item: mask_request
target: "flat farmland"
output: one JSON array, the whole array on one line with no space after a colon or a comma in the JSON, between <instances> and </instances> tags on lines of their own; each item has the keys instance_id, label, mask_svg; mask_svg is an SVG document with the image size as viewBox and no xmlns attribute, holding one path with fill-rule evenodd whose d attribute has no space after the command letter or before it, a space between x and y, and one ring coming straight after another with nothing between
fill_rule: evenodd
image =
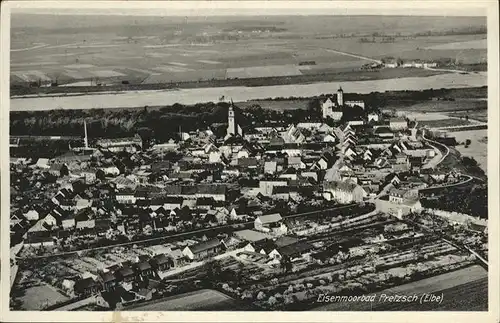
<instances>
[{"instance_id":1,"label":"flat farmland","mask_svg":"<svg viewBox=\"0 0 500 323\"><path fill-rule=\"evenodd\" d=\"M465 308L470 311L486 311L488 307L488 272L479 266L473 266L414 282L402 285L375 293L369 295L375 295L375 302L344 302L324 304L312 309L319 311L410 311L433 310L442 310L455 311L461 308ZM433 293L437 295L443 294L443 301L441 304L431 303L420 304L419 302L403 303L389 303L380 301L380 294L393 295L416 295L419 297L424 293Z\"/></svg>"},{"instance_id":2,"label":"flat farmland","mask_svg":"<svg viewBox=\"0 0 500 323\"><path fill-rule=\"evenodd\" d=\"M236 301L232 298L218 291L206 289L173 296L149 303L139 305L124 309L125 311L129 310L130 311L232 311L243 310L243 307Z\"/></svg>"},{"instance_id":3,"label":"flat farmland","mask_svg":"<svg viewBox=\"0 0 500 323\"><path fill-rule=\"evenodd\" d=\"M11 84L24 85L30 82L47 81L56 81L60 84L70 84L81 85L83 81L97 80L101 84L119 84L125 81L131 84L140 84L298 76L302 75L333 74L356 71L364 64L388 56L400 57L404 59L430 59L443 58L462 59L468 62L482 61L486 53L484 32L446 36L439 33L460 29L464 24L473 29L481 29L485 24L485 18L453 18L405 17L403 24L400 17L384 17L380 19L367 16L347 17L259 17L240 17L231 19L214 17L209 21L199 18L189 22L172 17L167 20L157 17L134 19L127 17L92 17L75 19L71 16L59 17L53 21L46 21L43 15L14 15L11 42ZM390 30L394 39L390 42L384 41L384 34ZM436 31L436 35L414 36L419 33ZM308 66L300 62L314 62ZM402 76L395 72L394 78ZM298 77L295 82L304 82ZM350 53L362 57L353 57Z\"/></svg>"},{"instance_id":4,"label":"flat farmland","mask_svg":"<svg viewBox=\"0 0 500 323\"><path fill-rule=\"evenodd\" d=\"M409 105L402 110L411 112L420 113L429 113L440 112L444 114L444 112L453 112L462 111L466 112L477 111L485 111L487 108L487 101L482 99L473 100L457 99L454 101L434 101L422 102L415 104Z\"/></svg>"}]
</instances>

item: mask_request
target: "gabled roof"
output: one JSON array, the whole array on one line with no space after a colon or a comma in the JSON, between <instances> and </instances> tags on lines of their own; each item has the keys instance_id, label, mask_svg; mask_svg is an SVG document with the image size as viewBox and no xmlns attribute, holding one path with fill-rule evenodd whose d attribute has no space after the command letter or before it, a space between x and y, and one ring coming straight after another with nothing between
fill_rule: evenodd
<instances>
[{"instance_id":1,"label":"gabled roof","mask_svg":"<svg viewBox=\"0 0 500 323\"><path fill-rule=\"evenodd\" d=\"M276 213L272 214L265 215L258 217L262 224L273 223L281 221L282 219L281 215L279 213Z\"/></svg>"},{"instance_id":2,"label":"gabled roof","mask_svg":"<svg viewBox=\"0 0 500 323\"><path fill-rule=\"evenodd\" d=\"M193 254L199 253L207 250L212 249L221 245L222 243L219 239L215 238L192 246L189 246L189 248Z\"/></svg>"},{"instance_id":3,"label":"gabled roof","mask_svg":"<svg viewBox=\"0 0 500 323\"><path fill-rule=\"evenodd\" d=\"M339 191L350 192L354 191L357 187L361 187L360 186L352 182L348 181L341 181L343 182L336 181L332 181L334 182L329 182L325 184L324 185L324 189L338 190Z\"/></svg>"},{"instance_id":4,"label":"gabled roof","mask_svg":"<svg viewBox=\"0 0 500 323\"><path fill-rule=\"evenodd\" d=\"M287 257L298 255L305 252L312 250L314 247L310 244L306 242L299 242L292 244L281 247L276 250L283 256L289 256Z\"/></svg>"}]
</instances>

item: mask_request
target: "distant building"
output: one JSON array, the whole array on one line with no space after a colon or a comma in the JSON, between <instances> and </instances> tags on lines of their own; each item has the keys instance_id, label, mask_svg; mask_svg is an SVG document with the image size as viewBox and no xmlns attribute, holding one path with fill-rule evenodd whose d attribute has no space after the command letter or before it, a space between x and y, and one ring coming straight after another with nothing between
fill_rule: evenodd
<instances>
[{"instance_id":1,"label":"distant building","mask_svg":"<svg viewBox=\"0 0 500 323\"><path fill-rule=\"evenodd\" d=\"M408 123L406 119L402 118L391 118L389 122L389 128L392 130L404 130L408 128Z\"/></svg>"},{"instance_id":2,"label":"distant building","mask_svg":"<svg viewBox=\"0 0 500 323\"><path fill-rule=\"evenodd\" d=\"M335 200L341 203L362 202L365 197L367 196L367 192L359 185L349 181L342 182L338 181L334 181L325 184L323 188L324 190L324 197L328 200Z\"/></svg>"},{"instance_id":3,"label":"distant building","mask_svg":"<svg viewBox=\"0 0 500 323\"><path fill-rule=\"evenodd\" d=\"M282 235L287 233L287 228L283 222L282 216L278 213L273 214L265 215L259 217L255 219L254 224L255 230L263 232L267 232L275 234Z\"/></svg>"},{"instance_id":4,"label":"distant building","mask_svg":"<svg viewBox=\"0 0 500 323\"><path fill-rule=\"evenodd\" d=\"M216 238L210 240L196 244L197 245L189 246L185 247L182 252L183 255L190 260L194 261L194 260L198 261L209 257L217 254L226 249L226 247L223 242Z\"/></svg>"}]
</instances>

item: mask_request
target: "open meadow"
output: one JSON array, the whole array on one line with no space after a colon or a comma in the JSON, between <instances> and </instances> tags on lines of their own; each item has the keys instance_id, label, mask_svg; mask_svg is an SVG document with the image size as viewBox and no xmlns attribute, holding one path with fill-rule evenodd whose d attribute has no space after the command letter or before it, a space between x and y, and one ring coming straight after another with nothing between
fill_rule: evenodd
<instances>
[{"instance_id":1,"label":"open meadow","mask_svg":"<svg viewBox=\"0 0 500 323\"><path fill-rule=\"evenodd\" d=\"M465 145L459 145L455 147L461 154L462 156L473 157L479 164L482 169L486 172L487 170L487 162L488 134L488 130L475 130L471 131L462 131L452 132L448 135L454 136L459 143L465 142L468 138L472 143L466 147Z\"/></svg>"},{"instance_id":2,"label":"open meadow","mask_svg":"<svg viewBox=\"0 0 500 323\"><path fill-rule=\"evenodd\" d=\"M51 22L43 16L19 14L12 17L11 53L11 85L25 85L31 82L56 82L60 85L131 84L146 84L275 77L285 77L330 74L359 71L362 65L376 61L388 56L398 57L404 60L433 60L446 59L464 64L484 63L486 55L485 19L480 17L452 17L438 19L427 17L404 17L404 24L398 16L376 18L368 16L340 17L249 17L230 18L226 17L197 18L189 22L182 17L150 17L138 20L128 17L87 17L75 24L71 16L59 16Z\"/></svg>"}]
</instances>

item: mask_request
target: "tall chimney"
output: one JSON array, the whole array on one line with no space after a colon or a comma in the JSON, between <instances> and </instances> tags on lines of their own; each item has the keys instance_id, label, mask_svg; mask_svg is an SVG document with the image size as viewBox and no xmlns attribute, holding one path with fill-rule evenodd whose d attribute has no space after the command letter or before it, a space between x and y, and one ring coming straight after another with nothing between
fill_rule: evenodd
<instances>
[{"instance_id":1,"label":"tall chimney","mask_svg":"<svg viewBox=\"0 0 500 323\"><path fill-rule=\"evenodd\" d=\"M84 119L84 130L85 136L84 141L85 149L88 149L89 148L88 144L88 140L87 131L86 121Z\"/></svg>"}]
</instances>

